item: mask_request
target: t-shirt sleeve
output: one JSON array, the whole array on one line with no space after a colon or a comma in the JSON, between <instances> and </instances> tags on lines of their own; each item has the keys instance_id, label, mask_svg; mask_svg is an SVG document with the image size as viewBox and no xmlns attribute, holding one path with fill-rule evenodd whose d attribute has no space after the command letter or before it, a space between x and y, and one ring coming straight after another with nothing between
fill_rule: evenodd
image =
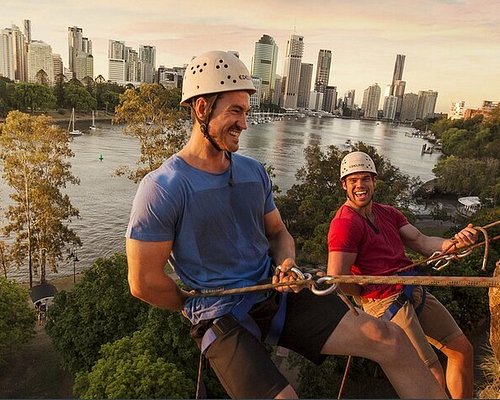
<instances>
[{"instance_id":1,"label":"t-shirt sleeve","mask_svg":"<svg viewBox=\"0 0 500 400\"><path fill-rule=\"evenodd\" d=\"M392 208L392 209L394 216L394 220L398 230L409 223L409 222L404 214L400 211L395 208Z\"/></svg>"},{"instance_id":2,"label":"t-shirt sleeve","mask_svg":"<svg viewBox=\"0 0 500 400\"><path fill-rule=\"evenodd\" d=\"M353 253L358 253L359 244L362 239L362 235L360 231L360 227L351 219L345 218L334 218L331 222L328 234L328 251L337 251Z\"/></svg>"},{"instance_id":3,"label":"t-shirt sleeve","mask_svg":"<svg viewBox=\"0 0 500 400\"><path fill-rule=\"evenodd\" d=\"M178 209L172 197L153 180L146 176L141 182L139 186L133 202L130 218L126 233L126 237L144 241L170 241L174 240L175 234L175 226L177 218L175 209Z\"/></svg>"},{"instance_id":4,"label":"t-shirt sleeve","mask_svg":"<svg viewBox=\"0 0 500 400\"><path fill-rule=\"evenodd\" d=\"M262 181L263 181L265 201L264 206L264 215L274 210L276 207L274 200L272 189L272 182L267 172L262 164L260 164L260 168L261 168L260 172Z\"/></svg>"}]
</instances>

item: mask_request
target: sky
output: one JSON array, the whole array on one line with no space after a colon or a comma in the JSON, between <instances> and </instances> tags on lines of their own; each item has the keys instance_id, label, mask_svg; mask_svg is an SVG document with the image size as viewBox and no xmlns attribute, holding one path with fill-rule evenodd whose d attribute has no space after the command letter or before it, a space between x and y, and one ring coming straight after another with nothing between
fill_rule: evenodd
<instances>
[{"instance_id":1,"label":"sky","mask_svg":"<svg viewBox=\"0 0 500 400\"><path fill-rule=\"evenodd\" d=\"M304 36L304 55L301 62L314 64L313 81L319 49L330 49L333 55L329 84L336 86L340 97L348 90L356 89L355 103L361 104L363 92L370 85L378 83L384 93L386 85L391 83L396 54L406 55L403 78L406 82L406 93L422 90L433 90L439 92L435 112L449 112L452 102L465 101L466 108L479 108L484 100L500 101L500 0L359 0L352 2L341 0L191 0L187 1L157 0L26 0L20 1L0 0L0 29L16 25L22 29L24 19L31 19L32 39L41 40L51 45L53 52L61 54L64 65L68 66L67 30L69 26L77 26L83 29L83 35L92 41L95 75L100 74L108 78L107 48L109 40L118 40L137 50L141 44L156 46L156 64L168 67L185 65L194 56L210 50L237 50L242 60L250 69L256 42L265 34L272 36L279 48L277 74L282 75L287 41L292 33Z\"/></svg>"}]
</instances>

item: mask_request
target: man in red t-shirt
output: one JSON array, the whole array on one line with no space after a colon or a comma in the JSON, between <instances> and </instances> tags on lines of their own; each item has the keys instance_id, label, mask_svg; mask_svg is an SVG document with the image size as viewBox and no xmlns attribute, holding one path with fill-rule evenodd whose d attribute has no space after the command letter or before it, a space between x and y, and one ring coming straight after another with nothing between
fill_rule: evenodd
<instances>
[{"instance_id":1,"label":"man in red t-shirt","mask_svg":"<svg viewBox=\"0 0 500 400\"><path fill-rule=\"evenodd\" d=\"M328 235L328 275L390 275L412 263L405 254L405 246L425 256L429 256L436 251L446 251L471 245L477 241L477 232L470 224L451 239L426 236L408 222L405 216L394 207L373 202L377 173L373 160L364 152L353 152L346 155L342 161L340 175L343 187L347 195L347 199L337 212L331 223ZM433 296L421 287L403 287L403 285L372 285L344 284L340 287L348 294L359 297L365 311L375 316L389 319L404 329L420 356L441 384L447 387L452 398L473 398L473 347L444 306ZM430 344L443 352L448 358L446 377L436 354ZM399 308L398 303L405 303Z\"/></svg>"}]
</instances>

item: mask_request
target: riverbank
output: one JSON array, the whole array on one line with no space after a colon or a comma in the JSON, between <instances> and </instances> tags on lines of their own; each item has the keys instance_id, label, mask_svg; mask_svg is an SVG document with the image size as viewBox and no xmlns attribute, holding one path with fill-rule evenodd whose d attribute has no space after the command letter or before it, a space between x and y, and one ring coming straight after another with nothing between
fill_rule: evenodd
<instances>
[{"instance_id":1,"label":"riverbank","mask_svg":"<svg viewBox=\"0 0 500 400\"><path fill-rule=\"evenodd\" d=\"M59 110L53 110L41 112L35 112L31 115L35 116L46 115L52 118L56 122L60 123L65 122L69 123L71 115L71 109L61 109ZM106 121L110 122L114 117L115 113L103 110L94 110L94 121ZM92 112L87 112L75 111L75 122L92 122ZM5 118L0 118L0 123L5 122Z\"/></svg>"}]
</instances>

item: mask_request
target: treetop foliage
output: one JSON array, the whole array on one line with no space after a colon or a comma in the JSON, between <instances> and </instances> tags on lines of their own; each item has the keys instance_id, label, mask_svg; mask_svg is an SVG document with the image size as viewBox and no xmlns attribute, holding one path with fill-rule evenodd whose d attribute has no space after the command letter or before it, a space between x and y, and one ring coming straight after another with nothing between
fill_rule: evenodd
<instances>
[{"instance_id":1,"label":"treetop foliage","mask_svg":"<svg viewBox=\"0 0 500 400\"><path fill-rule=\"evenodd\" d=\"M10 281L0 276L0 297L1 301L0 312L0 367L3 362L3 356L6 350L11 350L28 341L34 335L35 315L34 310L28 306L29 300L28 291L20 286L20 284Z\"/></svg>"},{"instance_id":2,"label":"treetop foliage","mask_svg":"<svg viewBox=\"0 0 500 400\"><path fill-rule=\"evenodd\" d=\"M169 90L158 84L143 84L137 89L128 89L120 97L120 103L116 108L114 123L125 123L125 133L139 139L141 153L137 163L138 167L134 170L124 167L119 168L116 172L117 175L127 174L129 179L137 183L149 172L157 168L168 158L179 150L185 143L187 139L187 125L188 113L184 108L180 108L181 91L177 89Z\"/></svg>"},{"instance_id":3,"label":"treetop foliage","mask_svg":"<svg viewBox=\"0 0 500 400\"><path fill-rule=\"evenodd\" d=\"M484 205L494 207L500 203L500 105L488 116L479 115L466 120L462 119L454 120L442 119L431 125L432 132L441 140L444 157L440 159L433 170L437 178L438 189L445 193L452 193L458 196L465 196L472 195L479 196Z\"/></svg>"}]
</instances>

